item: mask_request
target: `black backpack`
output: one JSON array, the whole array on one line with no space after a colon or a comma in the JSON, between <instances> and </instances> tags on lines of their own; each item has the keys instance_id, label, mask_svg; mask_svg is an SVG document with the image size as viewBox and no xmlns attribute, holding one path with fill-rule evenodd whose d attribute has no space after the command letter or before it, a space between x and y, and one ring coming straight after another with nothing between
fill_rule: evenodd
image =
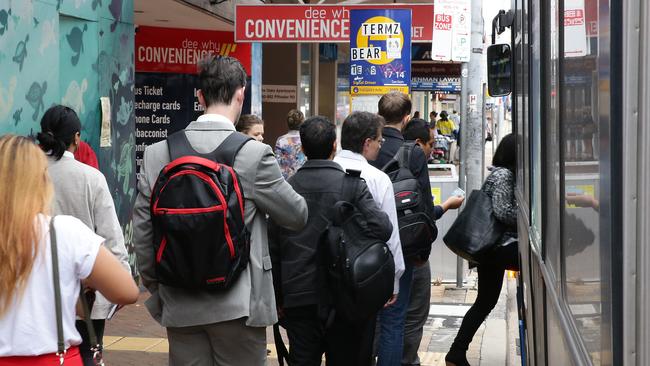
<instances>
[{"instance_id":1,"label":"black backpack","mask_svg":"<svg viewBox=\"0 0 650 366\"><path fill-rule=\"evenodd\" d=\"M329 250L329 264L328 277L336 311L350 321L367 319L368 315L378 312L393 294L393 287L395 266L392 254L386 242L377 239L368 227L362 214L355 206L354 195L361 179L359 171L348 170L343 182L343 199L334 205L331 217L332 221L327 233L327 239Z\"/></svg>"},{"instance_id":2,"label":"black backpack","mask_svg":"<svg viewBox=\"0 0 650 366\"><path fill-rule=\"evenodd\" d=\"M409 168L411 154L415 146L415 142L405 142L400 148L393 159L386 164L382 169L389 177L393 185L402 251L405 258L413 257L424 252L429 253L432 244L437 236L437 228L433 219L427 214L426 205L431 205L431 202L425 202L421 194L421 188L418 181Z\"/></svg>"},{"instance_id":3,"label":"black backpack","mask_svg":"<svg viewBox=\"0 0 650 366\"><path fill-rule=\"evenodd\" d=\"M236 132L228 136L217 149L208 154L199 154L192 148L183 130L171 135L167 140L171 162L163 168L157 179L152 192L150 210L153 226L153 239L156 271L159 282L169 286L190 289L220 290L229 288L249 262L250 236L244 222L244 194L237 175L232 167L236 155L243 145L252 138Z\"/></svg>"}]
</instances>

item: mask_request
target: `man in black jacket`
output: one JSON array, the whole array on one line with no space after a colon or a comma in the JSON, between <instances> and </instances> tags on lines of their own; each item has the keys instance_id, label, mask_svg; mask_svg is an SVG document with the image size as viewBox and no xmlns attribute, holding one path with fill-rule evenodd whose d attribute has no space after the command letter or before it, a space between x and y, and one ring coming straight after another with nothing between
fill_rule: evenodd
<instances>
[{"instance_id":1,"label":"man in black jacket","mask_svg":"<svg viewBox=\"0 0 650 366\"><path fill-rule=\"evenodd\" d=\"M377 343L378 366L401 366L404 336L404 328L408 305L410 301L413 270L415 265L421 265L427 261L430 253L430 245L428 249L411 258L404 258L405 264L405 270L400 280L400 292L396 303L392 306L381 311L379 315L379 335ZM383 131L383 136L385 140L375 161L369 162L374 166L381 169L391 161L405 141L402 132L405 125L409 122L412 104L408 96L399 92L393 92L383 95L378 104L379 113L386 121ZM434 206L430 186L428 171L427 159L421 147L417 144L411 152L408 168L418 181L420 192L424 202L429 202L423 208L431 219L438 220L449 208L458 208L462 202L461 198L453 197L438 206Z\"/></svg>"},{"instance_id":2,"label":"man in black jacket","mask_svg":"<svg viewBox=\"0 0 650 366\"><path fill-rule=\"evenodd\" d=\"M330 211L336 202L343 199L342 190L345 173L339 165L332 161L337 149L336 140L336 128L326 117L316 116L306 120L300 127L302 148L308 160L288 181L295 191L304 197L308 204L309 216L307 224L301 232L292 232L281 228L270 221L269 226L269 244L271 252L274 283L278 308L281 313L280 324L286 328L290 345L290 351L288 359L290 365L320 365L323 352L327 354L328 364L339 365L360 365L369 364L372 357L372 344L376 314L369 314L365 321L351 323L334 314L333 323L326 328L331 313L332 295L327 284L324 241L322 233L327 221L332 219ZM365 217L369 228L380 240L387 241L392 233L392 226L387 215L378 208L365 183L361 180L353 197L357 208Z\"/></svg>"}]
</instances>

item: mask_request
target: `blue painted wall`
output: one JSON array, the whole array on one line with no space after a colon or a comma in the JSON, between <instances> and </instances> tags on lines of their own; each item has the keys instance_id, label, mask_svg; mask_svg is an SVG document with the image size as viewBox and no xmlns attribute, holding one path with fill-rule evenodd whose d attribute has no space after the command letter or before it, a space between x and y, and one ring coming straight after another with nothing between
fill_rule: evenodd
<instances>
[{"instance_id":1,"label":"blue painted wall","mask_svg":"<svg viewBox=\"0 0 650 366\"><path fill-rule=\"evenodd\" d=\"M40 130L40 118L51 105L60 103L72 107L82 119L82 139L88 142L97 153L101 170L106 177L113 196L125 236L128 250L132 253L132 209L135 198L134 105L134 45L133 0L0 0L0 134L11 133L26 135L34 134ZM109 97L111 104L111 147L99 147L101 120L100 97ZM130 255L134 266L134 254Z\"/></svg>"}]
</instances>

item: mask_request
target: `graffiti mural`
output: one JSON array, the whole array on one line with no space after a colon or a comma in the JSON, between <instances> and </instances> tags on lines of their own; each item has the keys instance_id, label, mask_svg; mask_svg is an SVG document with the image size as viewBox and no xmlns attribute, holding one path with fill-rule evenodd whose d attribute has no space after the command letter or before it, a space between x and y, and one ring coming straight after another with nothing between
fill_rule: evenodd
<instances>
[{"instance_id":1,"label":"graffiti mural","mask_svg":"<svg viewBox=\"0 0 650 366\"><path fill-rule=\"evenodd\" d=\"M40 118L49 107L59 103L71 107L78 113L82 123L82 139L89 143L97 154L101 170L107 179L124 233L132 264L135 269L132 240L132 209L136 194L135 170L134 95L134 52L133 0L0 0L0 92L0 134L10 133L33 136L39 129ZM110 101L111 146L100 146L101 122L100 97L108 97Z\"/></svg>"}]
</instances>

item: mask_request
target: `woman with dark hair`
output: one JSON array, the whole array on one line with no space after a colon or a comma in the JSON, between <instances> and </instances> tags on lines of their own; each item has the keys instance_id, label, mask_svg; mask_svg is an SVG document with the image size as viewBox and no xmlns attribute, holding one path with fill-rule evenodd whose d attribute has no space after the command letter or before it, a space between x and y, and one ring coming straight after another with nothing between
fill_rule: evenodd
<instances>
[{"instance_id":1,"label":"woman with dark hair","mask_svg":"<svg viewBox=\"0 0 650 366\"><path fill-rule=\"evenodd\" d=\"M452 136L455 129L455 127L453 121L449 120L447 111L442 111L440 114L440 118L436 123L436 127L438 130L439 134L450 136Z\"/></svg>"},{"instance_id":2,"label":"woman with dark hair","mask_svg":"<svg viewBox=\"0 0 650 366\"><path fill-rule=\"evenodd\" d=\"M282 136L277 139L274 152L284 178L288 179L305 163L306 159L301 147L301 142L299 133L299 129L304 120L304 114L300 111L296 109L293 109L288 112L287 117L288 133Z\"/></svg>"},{"instance_id":3,"label":"woman with dark hair","mask_svg":"<svg viewBox=\"0 0 650 366\"><path fill-rule=\"evenodd\" d=\"M124 238L115 209L113 200L104 175L98 170L75 160L74 154L80 143L81 122L73 109L57 104L46 111L41 121L41 131L37 136L40 146L47 156L49 177L54 187L55 193L51 211L55 215L68 215L76 217L97 234L106 239L103 245L119 260L125 269L130 270L127 252L124 243ZM106 319L115 307L100 294L97 294L95 303L92 307L91 316L98 340L101 344ZM84 320L77 320L76 326L83 339L80 350L85 365L93 365L88 332Z\"/></svg>"},{"instance_id":4,"label":"woman with dark hair","mask_svg":"<svg viewBox=\"0 0 650 366\"><path fill-rule=\"evenodd\" d=\"M255 115L251 114L241 115L235 127L237 131L252 137L261 143L263 141L264 127L264 121Z\"/></svg>"},{"instance_id":5,"label":"woman with dark hair","mask_svg":"<svg viewBox=\"0 0 650 366\"><path fill-rule=\"evenodd\" d=\"M477 264L478 272L478 294L474 303L465 315L457 335L445 359L448 366L468 366L469 364L466 358L466 352L475 333L497 303L502 288L505 269L519 271L519 263L517 239L517 209L514 192L515 185L516 151L516 135L510 134L503 138L496 151L492 161L493 169L481 188L491 199L494 216L506 227L505 233L499 244Z\"/></svg>"}]
</instances>

